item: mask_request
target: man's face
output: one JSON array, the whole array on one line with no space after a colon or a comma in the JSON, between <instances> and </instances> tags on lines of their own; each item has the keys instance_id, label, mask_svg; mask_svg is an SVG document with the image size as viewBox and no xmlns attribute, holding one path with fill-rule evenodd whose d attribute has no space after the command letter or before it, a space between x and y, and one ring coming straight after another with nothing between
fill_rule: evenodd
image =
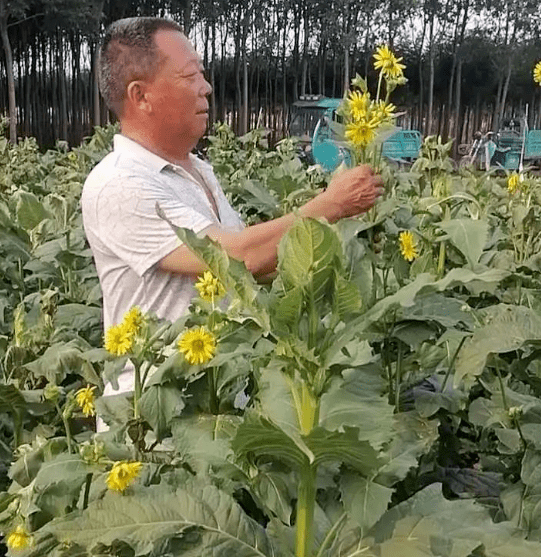
<instances>
[{"instance_id":1,"label":"man's face","mask_svg":"<svg viewBox=\"0 0 541 557\"><path fill-rule=\"evenodd\" d=\"M189 141L196 143L205 132L208 119L208 110L209 106L207 98L211 91L211 87L204 77L201 61L188 39L178 32L166 30L157 32L155 36L155 42L165 59L153 82L149 84L147 90L151 97L153 115L163 131L163 140L176 142L176 140Z\"/></svg>"}]
</instances>

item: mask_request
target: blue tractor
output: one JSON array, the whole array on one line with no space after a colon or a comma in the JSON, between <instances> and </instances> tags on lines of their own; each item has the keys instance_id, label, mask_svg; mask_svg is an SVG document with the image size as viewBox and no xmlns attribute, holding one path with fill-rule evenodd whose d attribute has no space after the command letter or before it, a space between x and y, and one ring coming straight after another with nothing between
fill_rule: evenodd
<instances>
[{"instance_id":1,"label":"blue tractor","mask_svg":"<svg viewBox=\"0 0 541 557\"><path fill-rule=\"evenodd\" d=\"M328 98L321 95L306 95L301 97L293 105L293 113L289 129L290 135L300 137L300 145L303 155L309 162L319 164L327 170L332 171L343 162L347 164L350 160L349 152L342 142L337 138L333 128L333 122L339 122L340 117L335 113L343 99L336 98ZM382 154L388 158L400 163L410 163L418 156L422 141L420 133L414 130L404 130L400 128L383 142Z\"/></svg>"}]
</instances>

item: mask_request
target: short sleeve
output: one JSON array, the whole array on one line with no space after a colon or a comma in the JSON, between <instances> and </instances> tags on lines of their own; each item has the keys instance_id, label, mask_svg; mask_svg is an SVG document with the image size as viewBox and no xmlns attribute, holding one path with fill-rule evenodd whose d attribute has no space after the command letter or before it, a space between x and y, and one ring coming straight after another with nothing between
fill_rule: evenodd
<instances>
[{"instance_id":1,"label":"short sleeve","mask_svg":"<svg viewBox=\"0 0 541 557\"><path fill-rule=\"evenodd\" d=\"M116 256L132 268L137 275L141 276L164 257L182 244L168 223L157 215L156 208L158 202L168 219L178 226L198 233L215 223L197 189L184 181L178 180L176 184L165 176L162 181L158 174L156 178L136 176L115 177L102 188L95 202L97 234L101 240Z\"/></svg>"}]
</instances>

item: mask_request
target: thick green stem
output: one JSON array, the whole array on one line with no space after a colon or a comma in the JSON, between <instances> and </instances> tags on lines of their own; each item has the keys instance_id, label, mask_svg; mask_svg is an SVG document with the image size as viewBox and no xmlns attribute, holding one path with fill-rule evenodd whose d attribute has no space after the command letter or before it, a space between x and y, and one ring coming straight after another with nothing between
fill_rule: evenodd
<instances>
[{"instance_id":1,"label":"thick green stem","mask_svg":"<svg viewBox=\"0 0 541 557\"><path fill-rule=\"evenodd\" d=\"M314 510L315 508L317 465L306 465L300 473L300 479L298 489L298 494L296 518L296 544L295 557L311 557L312 553ZM318 425L319 419L319 399L312 394L307 384L303 381L301 391L301 396L300 427L302 435L307 435Z\"/></svg>"},{"instance_id":2,"label":"thick green stem","mask_svg":"<svg viewBox=\"0 0 541 557\"><path fill-rule=\"evenodd\" d=\"M298 491L298 495L296 521L296 544L295 557L311 557L313 532L313 521L315 505L316 491L316 478L317 468L314 466L308 466L302 471Z\"/></svg>"}]
</instances>

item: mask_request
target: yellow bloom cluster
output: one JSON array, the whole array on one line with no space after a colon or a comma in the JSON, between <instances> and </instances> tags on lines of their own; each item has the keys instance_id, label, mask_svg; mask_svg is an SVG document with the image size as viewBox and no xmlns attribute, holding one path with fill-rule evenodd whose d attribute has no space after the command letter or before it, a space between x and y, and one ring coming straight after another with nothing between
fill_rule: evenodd
<instances>
[{"instance_id":1,"label":"yellow bloom cluster","mask_svg":"<svg viewBox=\"0 0 541 557\"><path fill-rule=\"evenodd\" d=\"M512 194L516 193L520 188L520 186L521 178L519 174L515 172L514 172L509 175L509 176L507 180L507 188L509 193Z\"/></svg>"},{"instance_id":2,"label":"yellow bloom cluster","mask_svg":"<svg viewBox=\"0 0 541 557\"><path fill-rule=\"evenodd\" d=\"M123 493L129 485L136 479L140 472L142 467L142 462L135 462L119 461L114 463L114 464L106 479L106 483L109 489Z\"/></svg>"},{"instance_id":3,"label":"yellow bloom cluster","mask_svg":"<svg viewBox=\"0 0 541 557\"><path fill-rule=\"evenodd\" d=\"M400 251L405 260L410 262L418 257L418 253L416 244L415 239L411 231L402 231L399 236Z\"/></svg>"},{"instance_id":4,"label":"yellow bloom cluster","mask_svg":"<svg viewBox=\"0 0 541 557\"><path fill-rule=\"evenodd\" d=\"M213 333L202 327L189 330L184 333L178 342L179 351L184 354L185 359L192 365L197 365L206 363L211 360L214 356L216 348L216 339Z\"/></svg>"},{"instance_id":5,"label":"yellow bloom cluster","mask_svg":"<svg viewBox=\"0 0 541 557\"><path fill-rule=\"evenodd\" d=\"M346 138L354 145L358 147L365 147L374 140L378 128L383 124L387 123L392 124L394 117L394 112L397 108L392 104L381 100L375 101L371 101L369 92L361 93L354 91L349 93L348 97L345 104L345 110L347 121L345 133Z\"/></svg>"},{"instance_id":6,"label":"yellow bloom cluster","mask_svg":"<svg viewBox=\"0 0 541 557\"><path fill-rule=\"evenodd\" d=\"M104 344L105 349L113 355L120 356L129 352L132 348L134 343L135 337L140 331L144 321L144 317L139 307L133 306L125 315L121 323L110 327L105 333Z\"/></svg>"},{"instance_id":7,"label":"yellow bloom cluster","mask_svg":"<svg viewBox=\"0 0 541 557\"><path fill-rule=\"evenodd\" d=\"M14 550L22 550L28 548L32 543L32 537L23 526L19 525L7 538L6 542L9 549Z\"/></svg>"},{"instance_id":8,"label":"yellow bloom cluster","mask_svg":"<svg viewBox=\"0 0 541 557\"><path fill-rule=\"evenodd\" d=\"M541 86L541 61L539 61L535 66L533 72L533 80Z\"/></svg>"},{"instance_id":9,"label":"yellow bloom cluster","mask_svg":"<svg viewBox=\"0 0 541 557\"><path fill-rule=\"evenodd\" d=\"M402 72L405 67L401 62L402 58L397 58L387 46L381 46L376 50L374 68L380 71L380 76L376 98L372 100L365 80L357 76L353 81L353 86L359 87L362 91L350 91L347 96L342 106L345 124L345 138L355 147L364 149L376 138L379 128L386 124L392 125L394 122L396 107L387 99L396 86L407 82ZM385 79L387 91L385 100L380 99L380 88L383 77Z\"/></svg>"},{"instance_id":10,"label":"yellow bloom cluster","mask_svg":"<svg viewBox=\"0 0 541 557\"><path fill-rule=\"evenodd\" d=\"M95 402L94 391L96 388L95 386L91 387L87 386L78 390L75 396L76 401L82 410L83 413L86 417L95 415Z\"/></svg>"},{"instance_id":11,"label":"yellow bloom cluster","mask_svg":"<svg viewBox=\"0 0 541 557\"><path fill-rule=\"evenodd\" d=\"M201 298L206 301L213 302L220 298L225 294L225 290L222 284L218 279L214 277L210 271L205 271L202 277L199 277L199 281L195 285L195 287L198 291Z\"/></svg>"},{"instance_id":12,"label":"yellow bloom cluster","mask_svg":"<svg viewBox=\"0 0 541 557\"><path fill-rule=\"evenodd\" d=\"M384 45L377 48L376 52L374 55L375 60L374 67L380 70L385 78L400 81L403 76L403 69L405 69L405 65L401 64L403 57L397 58L395 55L386 45Z\"/></svg>"}]
</instances>

